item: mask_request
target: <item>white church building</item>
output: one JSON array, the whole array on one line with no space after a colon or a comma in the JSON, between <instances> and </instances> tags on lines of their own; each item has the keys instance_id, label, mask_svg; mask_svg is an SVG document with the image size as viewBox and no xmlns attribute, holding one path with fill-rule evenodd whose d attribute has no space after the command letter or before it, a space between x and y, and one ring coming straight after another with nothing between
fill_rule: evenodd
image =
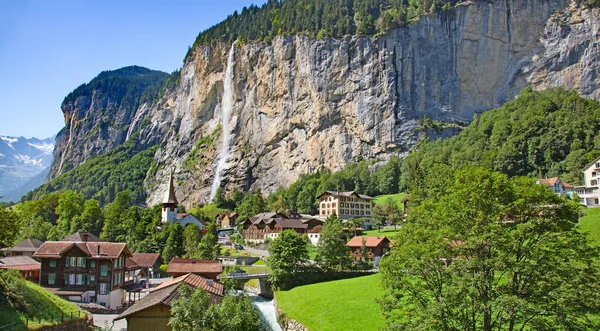
<instances>
[{"instance_id":1,"label":"white church building","mask_svg":"<svg viewBox=\"0 0 600 331\"><path fill-rule=\"evenodd\" d=\"M195 224L202 230L204 225L193 215L189 213L177 213L177 209L178 201L176 197L174 186L173 173L171 173L168 186L169 184L168 190L162 204L162 223L165 224L168 222L173 223L178 222L184 227L190 224Z\"/></svg>"}]
</instances>

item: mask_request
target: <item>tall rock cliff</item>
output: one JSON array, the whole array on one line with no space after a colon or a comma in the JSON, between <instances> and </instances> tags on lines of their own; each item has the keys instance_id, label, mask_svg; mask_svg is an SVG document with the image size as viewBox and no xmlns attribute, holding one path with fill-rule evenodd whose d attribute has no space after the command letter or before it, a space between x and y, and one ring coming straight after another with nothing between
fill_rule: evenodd
<instances>
[{"instance_id":1,"label":"tall rock cliff","mask_svg":"<svg viewBox=\"0 0 600 331\"><path fill-rule=\"evenodd\" d=\"M573 6L566 8L564 0L506 0L493 2L479 1L462 3L453 9L421 17L418 21L378 37L315 40L302 36L280 36L267 43L251 42L234 44L234 55L228 63L232 45L225 42L192 48L181 71L178 83L157 100L144 104L107 127L120 138L105 137L102 142L119 144L127 136L126 131L138 132L142 143L148 145L159 144L155 157L157 167L149 171L144 184L150 205L160 202L166 189L166 179L171 171L175 172L178 200L188 207L208 200L222 148L224 129L231 128L232 141L221 177L223 188L259 188L265 193L290 184L301 174L325 167L336 171L351 161L372 158L382 159L407 153L423 132L421 122L424 117L447 123L471 121L473 115L493 108L516 96L528 83L537 88L560 86L577 88L585 96L598 98L597 11ZM222 124L225 85L231 86L231 120L227 126ZM64 142L74 134L63 134L59 146L73 146ZM87 115L93 117L96 112L90 105ZM78 136L85 142L86 128ZM225 75L229 65L233 74ZM66 115L67 129L72 127ZM67 160L78 159L67 154ZM451 133L442 131L440 136Z\"/></svg>"},{"instance_id":2,"label":"tall rock cliff","mask_svg":"<svg viewBox=\"0 0 600 331\"><path fill-rule=\"evenodd\" d=\"M69 94L64 100L61 106L65 120L65 128L57 134L53 160L49 176L52 178L81 164L90 158L107 152L126 141L132 133L132 124L137 123L140 119L135 116L139 109L143 109L149 106L158 95L163 84L169 75L165 73L136 66L131 66L112 71L103 72L86 84L82 85Z\"/></svg>"},{"instance_id":3,"label":"tall rock cliff","mask_svg":"<svg viewBox=\"0 0 600 331\"><path fill-rule=\"evenodd\" d=\"M368 158L385 158L407 152L419 136L419 120L425 117L446 122L469 121L475 113L491 109L514 97L527 83L527 74L533 66L533 57L542 47L539 41L547 21L564 3L560 1L515 1L506 1L465 3L451 10L423 17L417 22L377 38L366 37L343 40L314 40L299 36L278 37L270 43L248 43L235 45L233 119L234 127L232 152L224 171L224 187L253 187L268 191L291 184L300 174L324 167L335 170L352 161ZM166 172L174 168L180 184L179 193L183 202L190 205L207 200L214 174L220 135L215 132L219 127L222 112L224 76L231 44L220 44L212 46L198 46L183 67L180 86L165 99L157 109L148 112L155 123L162 122L170 128L161 130L167 133L156 155L160 170L146 181L150 204L157 203L163 195ZM211 135L217 138L200 146L194 146L201 137Z\"/></svg>"}]
</instances>

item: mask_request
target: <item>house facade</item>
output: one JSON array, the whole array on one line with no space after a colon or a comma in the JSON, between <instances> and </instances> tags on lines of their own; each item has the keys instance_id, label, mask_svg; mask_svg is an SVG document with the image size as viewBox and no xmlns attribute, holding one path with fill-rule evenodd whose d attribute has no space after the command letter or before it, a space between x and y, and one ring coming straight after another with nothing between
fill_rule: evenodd
<instances>
[{"instance_id":1,"label":"house facade","mask_svg":"<svg viewBox=\"0 0 600 331\"><path fill-rule=\"evenodd\" d=\"M355 236L345 245L350 248L350 253L355 263L359 261L364 261L365 259L363 251L363 245L366 251L368 258L368 262L372 263L376 266L378 266L380 260L383 255L389 251L391 242L386 236Z\"/></svg>"},{"instance_id":2,"label":"house facade","mask_svg":"<svg viewBox=\"0 0 600 331\"><path fill-rule=\"evenodd\" d=\"M320 218L309 216L305 217L296 212L291 212L289 216L282 213L268 212L250 217L243 222L243 227L242 234L244 239L255 242L261 242L268 238L273 239L277 238L282 231L287 230L292 230L296 232L300 235L306 234L310 240L312 244L316 245L318 243L323 226L324 220Z\"/></svg>"},{"instance_id":3,"label":"house facade","mask_svg":"<svg viewBox=\"0 0 600 331\"><path fill-rule=\"evenodd\" d=\"M47 288L52 292L71 301L80 302L94 302L115 310L122 306L126 297L125 291L122 287L126 284L126 258L133 256L125 243L93 242L79 242L60 241L56 242L45 242L32 256L40 261L40 285Z\"/></svg>"},{"instance_id":4,"label":"house facade","mask_svg":"<svg viewBox=\"0 0 600 331\"><path fill-rule=\"evenodd\" d=\"M574 190L572 185L562 180L558 177L554 177L552 178L541 178L536 180L536 184L546 185L554 193L559 195L563 195L571 197Z\"/></svg>"},{"instance_id":5,"label":"house facade","mask_svg":"<svg viewBox=\"0 0 600 331\"><path fill-rule=\"evenodd\" d=\"M356 218L362 218L364 227L368 228L372 228L372 218L373 198L367 195L357 193L353 191L344 192L334 191L326 191L317 197L319 206L319 215L326 217L335 213L341 220L346 220Z\"/></svg>"},{"instance_id":6,"label":"house facade","mask_svg":"<svg viewBox=\"0 0 600 331\"><path fill-rule=\"evenodd\" d=\"M239 217L238 213L234 212L230 212L228 213L222 213L217 215L216 218L217 225L218 225L220 229L225 230L234 229L237 224L236 222L238 215Z\"/></svg>"},{"instance_id":7,"label":"house facade","mask_svg":"<svg viewBox=\"0 0 600 331\"><path fill-rule=\"evenodd\" d=\"M578 196L580 200L580 204L590 207L596 207L600 206L600 164L600 157L587 165L582 171L584 175L584 185L575 187L575 192Z\"/></svg>"}]
</instances>

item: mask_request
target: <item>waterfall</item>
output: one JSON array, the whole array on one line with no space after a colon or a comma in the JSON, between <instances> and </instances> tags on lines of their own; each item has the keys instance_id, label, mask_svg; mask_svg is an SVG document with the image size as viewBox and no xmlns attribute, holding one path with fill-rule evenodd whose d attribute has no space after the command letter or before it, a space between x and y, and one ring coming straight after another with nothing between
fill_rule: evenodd
<instances>
[{"instance_id":1,"label":"waterfall","mask_svg":"<svg viewBox=\"0 0 600 331\"><path fill-rule=\"evenodd\" d=\"M230 148L232 137L231 132L232 128L230 124L233 105L233 88L234 50L235 42L233 43L230 50L228 58L224 82L224 86L222 104L222 116L221 120L222 126L222 145L217 157L217 165L211 189L209 201L212 201L221 183L221 174L230 155Z\"/></svg>"},{"instance_id":2,"label":"waterfall","mask_svg":"<svg viewBox=\"0 0 600 331\"><path fill-rule=\"evenodd\" d=\"M57 173L57 175L59 175L61 171L63 166L63 162L66 154L71 144L72 136L73 132L73 121L75 117L75 113L73 113L70 121L69 128L69 137L67 143L61 156L61 158L59 166Z\"/></svg>"}]
</instances>

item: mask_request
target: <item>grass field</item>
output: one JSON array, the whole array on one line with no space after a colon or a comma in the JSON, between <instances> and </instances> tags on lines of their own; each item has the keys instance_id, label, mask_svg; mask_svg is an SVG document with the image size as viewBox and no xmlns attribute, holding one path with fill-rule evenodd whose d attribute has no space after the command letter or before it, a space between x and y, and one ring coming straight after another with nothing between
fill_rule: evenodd
<instances>
[{"instance_id":1,"label":"grass field","mask_svg":"<svg viewBox=\"0 0 600 331\"><path fill-rule=\"evenodd\" d=\"M301 286L288 291L277 291L276 298L278 307L291 318L298 321L311 330L344 330L348 331L355 330L365 331L372 330L381 330L386 323L376 299L381 298L383 292L379 274L356 278Z\"/></svg>"},{"instance_id":2,"label":"grass field","mask_svg":"<svg viewBox=\"0 0 600 331\"><path fill-rule=\"evenodd\" d=\"M600 208L591 208L586 210L586 215L579 220L578 227L582 230L588 232L590 240L595 246L600 246Z\"/></svg>"},{"instance_id":3,"label":"grass field","mask_svg":"<svg viewBox=\"0 0 600 331\"><path fill-rule=\"evenodd\" d=\"M65 320L70 319L71 313L75 316L80 315L83 319L87 312L82 311L74 304L62 299L46 290L38 285L28 281L23 280L18 287L22 290L23 296L23 302L27 307L25 312L10 305L5 301L0 302L0 327L13 323L15 323L12 329L17 330L25 329L26 321L29 318L28 329L37 329L45 326L58 325L64 312ZM41 325L39 322L41 316Z\"/></svg>"},{"instance_id":4,"label":"grass field","mask_svg":"<svg viewBox=\"0 0 600 331\"><path fill-rule=\"evenodd\" d=\"M392 235L397 231L399 230L399 226L396 230L393 228L384 228L379 231L376 229L365 231L364 234L366 236L378 236L378 235L390 237Z\"/></svg>"},{"instance_id":5,"label":"grass field","mask_svg":"<svg viewBox=\"0 0 600 331\"><path fill-rule=\"evenodd\" d=\"M398 193L396 194L382 195L374 197L374 203L377 204L381 204L386 202L389 200L396 203L396 204L401 205L401 201L407 193Z\"/></svg>"}]
</instances>

